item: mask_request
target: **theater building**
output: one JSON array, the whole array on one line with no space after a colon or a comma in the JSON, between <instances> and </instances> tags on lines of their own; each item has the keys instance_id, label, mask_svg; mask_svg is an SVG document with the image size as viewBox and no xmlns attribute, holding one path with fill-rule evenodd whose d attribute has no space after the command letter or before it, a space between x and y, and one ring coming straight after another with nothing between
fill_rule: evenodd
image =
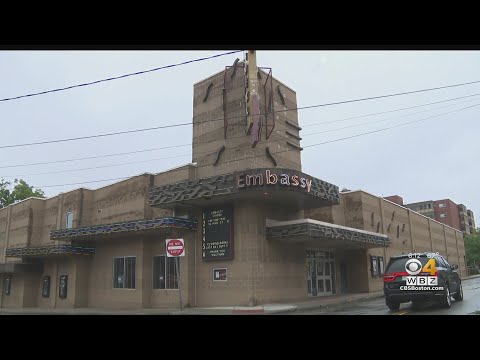
<instances>
[{"instance_id":1,"label":"theater building","mask_svg":"<svg viewBox=\"0 0 480 360\"><path fill-rule=\"evenodd\" d=\"M222 71L194 85L192 163L157 174L144 174L95 190L81 188L47 199L31 198L0 210L0 279L3 285L0 300L0 307L74 308L79 307L123 309L178 307L181 285L184 306L199 307L230 305L248 305L305 300L312 297L381 290L384 270L390 256L415 251L439 251L465 275L463 236L461 232L394 203L363 191L339 192L338 187L311 174L302 173L300 135L297 111L288 110L298 107L295 92L272 76L271 68L257 68L253 58L247 62L236 62ZM185 256L179 258L179 271L176 270L175 258L166 256L166 238L184 240Z\"/></svg>"}]
</instances>

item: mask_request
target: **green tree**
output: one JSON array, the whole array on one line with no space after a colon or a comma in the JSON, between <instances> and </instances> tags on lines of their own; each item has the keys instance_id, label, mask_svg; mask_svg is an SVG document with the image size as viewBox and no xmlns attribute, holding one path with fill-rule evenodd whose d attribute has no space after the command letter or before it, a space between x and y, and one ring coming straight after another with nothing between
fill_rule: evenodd
<instances>
[{"instance_id":1,"label":"green tree","mask_svg":"<svg viewBox=\"0 0 480 360\"><path fill-rule=\"evenodd\" d=\"M29 186L24 180L20 179L15 179L13 184L14 186L12 190L8 188L12 183L3 179L0 179L0 208L2 208L28 198L33 197L45 198L44 192L40 189L33 189L33 186Z\"/></svg>"},{"instance_id":2,"label":"green tree","mask_svg":"<svg viewBox=\"0 0 480 360\"><path fill-rule=\"evenodd\" d=\"M473 234L466 236L464 240L466 257L467 263L470 266L480 266L480 229L476 229Z\"/></svg>"}]
</instances>

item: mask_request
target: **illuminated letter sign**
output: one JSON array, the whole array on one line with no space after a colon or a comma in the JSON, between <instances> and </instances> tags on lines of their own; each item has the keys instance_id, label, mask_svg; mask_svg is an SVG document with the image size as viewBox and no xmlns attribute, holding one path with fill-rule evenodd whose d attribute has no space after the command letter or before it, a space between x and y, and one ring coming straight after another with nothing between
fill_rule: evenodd
<instances>
[{"instance_id":1,"label":"illuminated letter sign","mask_svg":"<svg viewBox=\"0 0 480 360\"><path fill-rule=\"evenodd\" d=\"M312 183L312 179L294 173L286 173L268 169L258 173L237 175L237 188L239 189L262 186L275 187L291 187L303 189L308 193L311 193Z\"/></svg>"}]
</instances>

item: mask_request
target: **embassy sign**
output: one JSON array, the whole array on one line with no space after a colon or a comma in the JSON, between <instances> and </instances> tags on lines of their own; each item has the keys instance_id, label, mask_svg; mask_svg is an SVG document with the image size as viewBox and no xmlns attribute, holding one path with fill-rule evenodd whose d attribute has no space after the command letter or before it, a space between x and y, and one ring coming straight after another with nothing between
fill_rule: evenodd
<instances>
[{"instance_id":1,"label":"embassy sign","mask_svg":"<svg viewBox=\"0 0 480 360\"><path fill-rule=\"evenodd\" d=\"M312 178L302 173L289 170L264 169L260 170L254 171L248 173L238 174L236 176L236 186L238 190L256 187L272 187L279 188L286 187L310 193L312 189Z\"/></svg>"},{"instance_id":2,"label":"embassy sign","mask_svg":"<svg viewBox=\"0 0 480 360\"><path fill-rule=\"evenodd\" d=\"M339 204L339 190L337 186L327 182L295 170L278 168L258 168L226 174L222 174L203 178L190 179L175 183L158 186L150 188L149 206L165 207L188 202L197 201L199 206L206 206L203 202L215 198L233 196L237 194L272 190L298 193L303 195L305 201L303 205L307 208ZM321 201L323 205L317 202Z\"/></svg>"}]
</instances>

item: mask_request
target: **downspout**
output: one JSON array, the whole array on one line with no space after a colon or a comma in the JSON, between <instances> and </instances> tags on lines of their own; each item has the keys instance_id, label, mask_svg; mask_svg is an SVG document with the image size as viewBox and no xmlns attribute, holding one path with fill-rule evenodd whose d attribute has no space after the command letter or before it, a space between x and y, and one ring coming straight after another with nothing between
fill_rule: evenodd
<instances>
[{"instance_id":1,"label":"downspout","mask_svg":"<svg viewBox=\"0 0 480 360\"><path fill-rule=\"evenodd\" d=\"M196 262L197 256L197 232L198 230L194 232L194 307L197 307L197 267L196 269L197 260Z\"/></svg>"},{"instance_id":2,"label":"downspout","mask_svg":"<svg viewBox=\"0 0 480 360\"><path fill-rule=\"evenodd\" d=\"M197 235L198 229L197 229L194 234L194 307L197 307ZM194 180L198 179L197 178L197 163L194 163Z\"/></svg>"},{"instance_id":3,"label":"downspout","mask_svg":"<svg viewBox=\"0 0 480 360\"><path fill-rule=\"evenodd\" d=\"M5 230L5 240L3 252L4 263L6 264L7 262L6 254L6 250L8 246L10 229L11 225L12 215L12 210L13 206L9 204L7 211L7 220ZM5 275L1 278L3 279L2 284L2 294L0 304L0 308L3 307L4 297L4 289Z\"/></svg>"}]
</instances>

